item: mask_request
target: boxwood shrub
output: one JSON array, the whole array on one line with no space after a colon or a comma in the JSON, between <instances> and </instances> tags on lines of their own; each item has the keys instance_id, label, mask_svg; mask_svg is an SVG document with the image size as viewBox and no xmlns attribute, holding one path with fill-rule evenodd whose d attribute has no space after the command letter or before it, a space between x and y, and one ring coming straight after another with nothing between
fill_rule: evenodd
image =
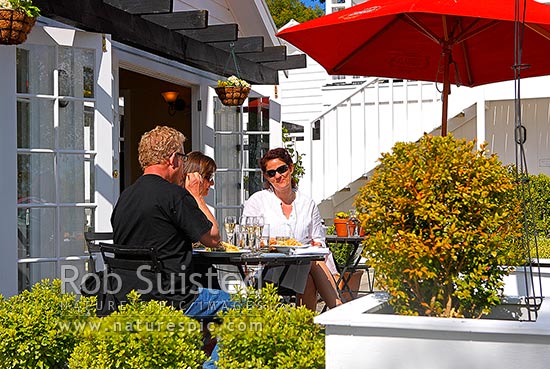
<instances>
[{"instance_id":1,"label":"boxwood shrub","mask_svg":"<svg viewBox=\"0 0 550 369\"><path fill-rule=\"evenodd\" d=\"M201 368L206 356L202 350L202 335L199 322L184 315L182 311L176 310L160 301L140 302L138 293L133 291L128 295L129 303L120 307L118 311L106 317L101 318L97 317L90 321L82 333L82 340L75 348L69 360L69 369L102 369L113 368L136 369L188 369Z\"/></svg>"},{"instance_id":2,"label":"boxwood shrub","mask_svg":"<svg viewBox=\"0 0 550 369\"><path fill-rule=\"evenodd\" d=\"M246 368L263 369L283 368L319 369L324 368L325 357L324 342L324 334L321 326L314 324L313 319L316 313L304 308L280 304L276 288L269 284L259 291L250 289L238 299L238 307L220 315L223 322L212 329L218 337L220 346L218 367L225 369L242 369Z\"/></svg>"},{"instance_id":3,"label":"boxwood shrub","mask_svg":"<svg viewBox=\"0 0 550 369\"><path fill-rule=\"evenodd\" d=\"M0 369L34 369L38 368L47 369L65 368L69 356L78 340L76 327L80 327L91 317L95 314L95 298L79 298L74 294L62 293L60 280L44 280L32 287L31 291L25 291L8 299L0 296Z\"/></svg>"},{"instance_id":4,"label":"boxwood shrub","mask_svg":"<svg viewBox=\"0 0 550 369\"><path fill-rule=\"evenodd\" d=\"M522 265L523 252L516 240L521 235L520 208L515 178L512 171L502 165L497 156L488 154L486 144L476 151L473 141L457 140L450 134L445 137L423 136L417 143L396 143L391 153L383 154L373 176L361 190L355 201L363 228L369 236L364 243L364 255L376 270L378 284L390 294L390 303L400 314L454 317L478 317L490 311L491 307L499 303L502 292L503 278L509 271L503 265Z\"/></svg>"}]
</instances>

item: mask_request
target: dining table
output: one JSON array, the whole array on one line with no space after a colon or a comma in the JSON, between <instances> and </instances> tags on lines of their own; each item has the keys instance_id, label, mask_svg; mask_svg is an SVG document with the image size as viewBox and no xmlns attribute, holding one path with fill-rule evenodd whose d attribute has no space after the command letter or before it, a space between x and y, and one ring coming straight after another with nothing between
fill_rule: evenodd
<instances>
[{"instance_id":1,"label":"dining table","mask_svg":"<svg viewBox=\"0 0 550 369\"><path fill-rule=\"evenodd\" d=\"M260 289L263 285L262 281L268 269L274 267L284 267L277 281L273 281L277 287L283 280L290 266L295 265L303 265L311 263L313 261L320 261L324 260L325 256L321 254L301 254L274 252L238 252L204 251L194 250L193 255L193 263L208 267L212 266L216 269L221 268L226 265L230 265L234 266L243 281L251 281L250 271L254 271L254 281L253 285Z\"/></svg>"},{"instance_id":2,"label":"dining table","mask_svg":"<svg viewBox=\"0 0 550 369\"><path fill-rule=\"evenodd\" d=\"M368 265L364 265L360 264L361 260L362 244L364 240L364 236L347 236L327 235L325 240L327 244L332 244L331 248L343 247L346 245L352 245L348 249L343 263L335 263L339 274L338 278L336 280L336 285L341 296L356 296L358 292L370 293L374 292L374 274L371 276ZM366 270L367 284L367 290L353 290L350 285L350 281L354 272L361 269Z\"/></svg>"}]
</instances>

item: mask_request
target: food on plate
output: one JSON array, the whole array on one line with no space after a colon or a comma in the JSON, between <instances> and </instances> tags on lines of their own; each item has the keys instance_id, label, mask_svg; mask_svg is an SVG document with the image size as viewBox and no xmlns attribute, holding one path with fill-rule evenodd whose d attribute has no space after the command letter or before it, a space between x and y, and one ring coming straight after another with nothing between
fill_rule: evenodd
<instances>
[{"instance_id":1,"label":"food on plate","mask_svg":"<svg viewBox=\"0 0 550 369\"><path fill-rule=\"evenodd\" d=\"M295 239L291 238L284 240L277 240L276 245L279 246L302 246L304 245Z\"/></svg>"},{"instance_id":2,"label":"food on plate","mask_svg":"<svg viewBox=\"0 0 550 369\"><path fill-rule=\"evenodd\" d=\"M238 252L241 250L236 246L234 245L224 241L221 241L220 244L223 248L224 251L229 252Z\"/></svg>"}]
</instances>

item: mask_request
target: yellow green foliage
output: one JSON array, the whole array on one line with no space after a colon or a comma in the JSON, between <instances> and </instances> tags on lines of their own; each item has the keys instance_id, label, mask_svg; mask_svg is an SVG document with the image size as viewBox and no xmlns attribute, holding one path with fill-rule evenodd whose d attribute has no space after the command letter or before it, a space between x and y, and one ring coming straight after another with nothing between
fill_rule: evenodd
<instances>
[{"instance_id":1,"label":"yellow green foliage","mask_svg":"<svg viewBox=\"0 0 550 369\"><path fill-rule=\"evenodd\" d=\"M480 317L500 302L503 278L509 271L501 266L521 264L522 252L515 240L521 234L520 209L513 172L503 166L495 155L488 155L485 145L479 151L475 149L475 143L456 139L451 135L440 137L423 136L417 143L396 143L391 153L383 154L373 177L361 190L356 199L359 219L368 236L365 242L364 255L377 272L377 284L390 294L390 302L398 313L411 315Z\"/></svg>"},{"instance_id":2,"label":"yellow green foliage","mask_svg":"<svg viewBox=\"0 0 550 369\"><path fill-rule=\"evenodd\" d=\"M182 311L175 309L161 301L140 302L138 293L132 291L128 296L130 303L120 307L118 311L106 317L92 319L81 332L81 340L74 350L69 360L69 369L108 369L113 368L136 369L186 369L201 368L206 356L201 348L202 342L202 335L198 321L184 315Z\"/></svg>"},{"instance_id":3,"label":"yellow green foliage","mask_svg":"<svg viewBox=\"0 0 550 369\"><path fill-rule=\"evenodd\" d=\"M325 360L324 335L321 326L314 324L313 319L316 313L302 307L298 308L280 304L276 289L271 284L259 291L251 288L237 302L237 308L229 310L221 315L224 322L213 330L219 338L220 347L218 367L226 369L292 369L296 368L307 369L323 369Z\"/></svg>"},{"instance_id":4,"label":"yellow green foliage","mask_svg":"<svg viewBox=\"0 0 550 369\"><path fill-rule=\"evenodd\" d=\"M44 280L39 283L35 284L30 291L26 290L19 294L6 299L0 298L0 369L33 369L38 368L47 369L64 368L66 362L78 340L77 332L73 327L83 325L91 317L95 315L95 298L79 297L72 293L62 293L61 280Z\"/></svg>"}]
</instances>

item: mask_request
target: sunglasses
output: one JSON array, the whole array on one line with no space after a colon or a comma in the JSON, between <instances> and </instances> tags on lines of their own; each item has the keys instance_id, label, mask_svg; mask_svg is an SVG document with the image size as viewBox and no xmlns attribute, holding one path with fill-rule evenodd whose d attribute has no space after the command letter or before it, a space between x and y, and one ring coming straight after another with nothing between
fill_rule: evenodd
<instances>
[{"instance_id":1,"label":"sunglasses","mask_svg":"<svg viewBox=\"0 0 550 369\"><path fill-rule=\"evenodd\" d=\"M213 182L215 177L214 173L213 173L209 175L203 175L203 179L204 179L210 182Z\"/></svg>"},{"instance_id":2,"label":"sunglasses","mask_svg":"<svg viewBox=\"0 0 550 369\"><path fill-rule=\"evenodd\" d=\"M288 165L285 164L273 170L267 170L266 173L269 178L275 177L276 173L282 174L281 175L287 172L289 169Z\"/></svg>"},{"instance_id":3,"label":"sunglasses","mask_svg":"<svg viewBox=\"0 0 550 369\"><path fill-rule=\"evenodd\" d=\"M176 152L175 155L181 158L183 162L187 161L188 157L186 154L178 152Z\"/></svg>"}]
</instances>

